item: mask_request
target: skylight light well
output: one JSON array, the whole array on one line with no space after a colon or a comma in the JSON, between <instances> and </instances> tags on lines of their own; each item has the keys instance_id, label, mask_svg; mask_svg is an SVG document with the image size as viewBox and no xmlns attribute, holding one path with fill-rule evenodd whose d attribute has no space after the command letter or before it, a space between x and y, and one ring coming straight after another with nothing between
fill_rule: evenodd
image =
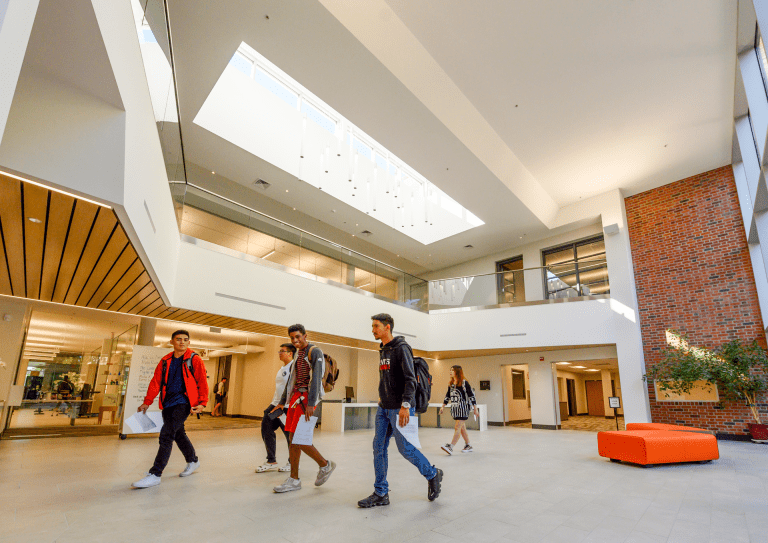
<instances>
[{"instance_id":1,"label":"skylight light well","mask_svg":"<svg viewBox=\"0 0 768 543\"><path fill-rule=\"evenodd\" d=\"M424 244L430 244L485 223L458 203L248 45L243 42L233 56L196 117L195 123L383 223Z\"/></svg>"}]
</instances>

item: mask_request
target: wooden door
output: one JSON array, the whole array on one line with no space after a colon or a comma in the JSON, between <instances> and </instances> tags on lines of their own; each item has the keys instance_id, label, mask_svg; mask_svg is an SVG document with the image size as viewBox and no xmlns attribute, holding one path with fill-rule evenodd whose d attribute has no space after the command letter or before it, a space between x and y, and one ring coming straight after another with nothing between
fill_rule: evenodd
<instances>
[{"instance_id":1,"label":"wooden door","mask_svg":"<svg viewBox=\"0 0 768 543\"><path fill-rule=\"evenodd\" d=\"M605 413L603 398L602 381L585 381L586 389L587 403L588 411L588 415L604 417Z\"/></svg>"},{"instance_id":2,"label":"wooden door","mask_svg":"<svg viewBox=\"0 0 768 543\"><path fill-rule=\"evenodd\" d=\"M576 416L577 414L576 394L575 389L575 379L566 379L567 397L569 412L569 416Z\"/></svg>"}]
</instances>

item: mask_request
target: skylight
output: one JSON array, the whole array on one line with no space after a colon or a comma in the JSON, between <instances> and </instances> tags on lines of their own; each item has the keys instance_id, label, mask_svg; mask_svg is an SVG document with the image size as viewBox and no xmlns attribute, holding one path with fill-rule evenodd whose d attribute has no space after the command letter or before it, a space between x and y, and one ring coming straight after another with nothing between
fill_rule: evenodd
<instances>
[{"instance_id":1,"label":"skylight","mask_svg":"<svg viewBox=\"0 0 768 543\"><path fill-rule=\"evenodd\" d=\"M389 226L426 245L484 224L480 219L449 196L245 43L241 43L194 120L196 124L223 138Z\"/></svg>"}]
</instances>

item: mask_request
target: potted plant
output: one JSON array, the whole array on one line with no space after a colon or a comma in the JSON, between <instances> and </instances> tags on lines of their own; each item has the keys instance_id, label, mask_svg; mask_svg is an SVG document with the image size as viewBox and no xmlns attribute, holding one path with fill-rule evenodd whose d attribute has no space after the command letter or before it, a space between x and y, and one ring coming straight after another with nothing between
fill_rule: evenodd
<instances>
[{"instance_id":1,"label":"potted plant","mask_svg":"<svg viewBox=\"0 0 768 543\"><path fill-rule=\"evenodd\" d=\"M768 425L762 423L757 399L768 390L768 356L763 348L755 341L750 344L744 344L739 339L732 340L712 350L689 346L686 336L668 330L668 346L664 351L662 361L649 369L645 378L656 381L660 390L680 394L689 393L694 387L703 382L710 386L716 386L725 401L745 401L750 409L755 422L748 425L753 441L768 442Z\"/></svg>"}]
</instances>

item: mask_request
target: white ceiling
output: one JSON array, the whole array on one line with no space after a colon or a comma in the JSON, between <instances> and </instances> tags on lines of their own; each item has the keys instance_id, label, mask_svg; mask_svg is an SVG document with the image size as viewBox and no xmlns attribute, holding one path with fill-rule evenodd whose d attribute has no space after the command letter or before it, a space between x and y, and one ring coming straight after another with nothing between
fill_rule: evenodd
<instances>
[{"instance_id":1,"label":"white ceiling","mask_svg":"<svg viewBox=\"0 0 768 543\"><path fill-rule=\"evenodd\" d=\"M712 0L584 0L578 1L442 0L438 10L428 1L385 0L354 3L331 0L231 0L225 4L195 0L169 0L186 160L200 166L189 171L209 171L247 187L259 176L274 184L268 193L254 192L252 206L299 226L322 223L325 237L396 265L421 269L439 269L552 235L543 212L527 194L538 194L560 206L616 188L632 194L730 163L736 42L736 2ZM245 41L479 217L487 224L425 247L396 232L382 232L372 219L191 123L239 44ZM340 16L351 28L347 28L334 16L339 4L388 28L411 34L447 81L461 92L460 103L478 113L463 125L430 102L429 93L417 92L420 75L390 71L397 48L373 48L373 38L386 45L387 36L375 36L376 23L361 29ZM522 164L519 176L507 175L482 149L486 144L499 149ZM351 236L365 229L375 233L363 244ZM476 247L471 254L459 249L468 243ZM492 131L472 130L486 122Z\"/></svg>"}]
</instances>

